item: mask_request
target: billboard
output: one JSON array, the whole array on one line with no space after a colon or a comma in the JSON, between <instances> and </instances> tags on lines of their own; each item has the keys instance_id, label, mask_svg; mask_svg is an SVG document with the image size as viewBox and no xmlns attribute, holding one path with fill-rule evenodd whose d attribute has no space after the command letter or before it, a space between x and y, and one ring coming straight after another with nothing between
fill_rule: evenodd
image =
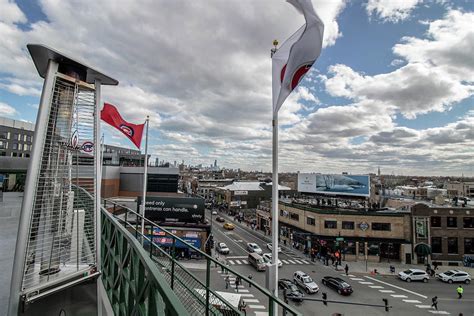
<instances>
[{"instance_id":1,"label":"billboard","mask_svg":"<svg viewBox=\"0 0 474 316\"><path fill-rule=\"evenodd\" d=\"M193 222L195 223L204 221L204 199L195 197L167 197L147 196L145 206L145 217L151 221L164 222L183 222L188 223ZM138 197L138 207L141 203L141 197Z\"/></svg>"},{"instance_id":2,"label":"billboard","mask_svg":"<svg viewBox=\"0 0 474 316\"><path fill-rule=\"evenodd\" d=\"M298 176L298 192L317 193L335 195L364 196L368 197L370 194L370 179L368 175L351 175L319 174L300 174Z\"/></svg>"}]
</instances>

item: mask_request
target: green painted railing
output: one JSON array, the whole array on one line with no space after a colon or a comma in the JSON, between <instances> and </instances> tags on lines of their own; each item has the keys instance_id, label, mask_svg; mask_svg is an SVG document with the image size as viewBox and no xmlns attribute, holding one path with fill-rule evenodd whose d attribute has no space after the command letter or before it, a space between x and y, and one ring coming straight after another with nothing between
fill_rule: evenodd
<instances>
[{"instance_id":1,"label":"green painted railing","mask_svg":"<svg viewBox=\"0 0 474 316\"><path fill-rule=\"evenodd\" d=\"M278 314L298 316L302 315L273 294L268 290L245 276L241 275L228 266L185 241L164 228L149 220L145 219L145 231L151 234L141 235L141 226L142 216L129 208L109 200L104 200L104 208L114 210L116 218L130 234L134 235L138 244L144 243L143 251L148 251L148 257L161 272L163 277L179 299L189 314L196 315L244 315L237 305L232 304L217 292L221 291L234 293L233 289L225 290L225 278L219 275L226 275L231 279L239 277L242 282L241 284L247 284L255 292L259 292L258 296L263 297L267 306L269 316L276 316L273 306L278 305ZM176 244L185 244L188 248L201 256L200 262L205 270L204 274L188 269L178 260ZM154 242L153 238L167 238L172 241L170 249L166 249L159 244ZM156 227L160 230L160 236L151 237Z\"/></svg>"},{"instance_id":2,"label":"green painted railing","mask_svg":"<svg viewBox=\"0 0 474 316\"><path fill-rule=\"evenodd\" d=\"M178 297L172 289L158 267L135 237L110 213L102 208L101 217L101 268L103 285L115 315L119 316L140 315L146 316L161 315L190 315Z\"/></svg>"}]
</instances>

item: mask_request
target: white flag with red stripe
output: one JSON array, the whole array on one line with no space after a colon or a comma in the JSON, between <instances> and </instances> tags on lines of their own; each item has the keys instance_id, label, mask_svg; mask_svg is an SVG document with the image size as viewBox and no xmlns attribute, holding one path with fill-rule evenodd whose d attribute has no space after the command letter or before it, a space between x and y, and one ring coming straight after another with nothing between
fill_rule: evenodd
<instances>
[{"instance_id":1,"label":"white flag with red stripe","mask_svg":"<svg viewBox=\"0 0 474 316\"><path fill-rule=\"evenodd\" d=\"M284 102L293 89L295 88L314 63L321 53L324 28L324 24L314 10L311 0L286 0L290 3L305 17L306 23L291 36L286 40L272 57L272 83L273 109L274 113L278 112Z\"/></svg>"}]
</instances>

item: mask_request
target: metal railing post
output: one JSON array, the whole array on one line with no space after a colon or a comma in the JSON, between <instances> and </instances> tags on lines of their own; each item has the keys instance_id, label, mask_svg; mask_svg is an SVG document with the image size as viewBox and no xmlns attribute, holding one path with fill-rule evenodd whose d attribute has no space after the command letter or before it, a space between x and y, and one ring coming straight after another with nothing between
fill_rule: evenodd
<instances>
[{"instance_id":1,"label":"metal railing post","mask_svg":"<svg viewBox=\"0 0 474 316\"><path fill-rule=\"evenodd\" d=\"M210 306L209 299L209 293L210 281L210 277L211 259L210 261L207 257L206 264L207 262L206 273L206 316L210 315L209 314L209 304Z\"/></svg>"},{"instance_id":2,"label":"metal railing post","mask_svg":"<svg viewBox=\"0 0 474 316\"><path fill-rule=\"evenodd\" d=\"M138 239L138 226L139 216L137 213L136 217L135 232L135 238Z\"/></svg>"},{"instance_id":3,"label":"metal railing post","mask_svg":"<svg viewBox=\"0 0 474 316\"><path fill-rule=\"evenodd\" d=\"M149 242L150 252L150 258L154 257L153 256L153 244L154 228L153 228L154 226L152 222L151 227L151 231L148 231L152 233L149 236L150 240Z\"/></svg>"},{"instance_id":4,"label":"metal railing post","mask_svg":"<svg viewBox=\"0 0 474 316\"><path fill-rule=\"evenodd\" d=\"M171 289L175 290L174 289L174 281L175 263L175 244L176 240L173 235L172 253L171 259L172 257L171 266L171 285L170 283Z\"/></svg>"},{"instance_id":5,"label":"metal railing post","mask_svg":"<svg viewBox=\"0 0 474 316\"><path fill-rule=\"evenodd\" d=\"M269 316L274 316L274 304L273 299L270 295L269 297Z\"/></svg>"}]
</instances>

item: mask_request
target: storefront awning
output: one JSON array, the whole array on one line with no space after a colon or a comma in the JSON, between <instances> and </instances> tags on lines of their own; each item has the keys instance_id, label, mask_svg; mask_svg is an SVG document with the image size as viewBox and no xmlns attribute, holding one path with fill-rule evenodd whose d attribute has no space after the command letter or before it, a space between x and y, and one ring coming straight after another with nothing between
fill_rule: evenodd
<instances>
[{"instance_id":1,"label":"storefront awning","mask_svg":"<svg viewBox=\"0 0 474 316\"><path fill-rule=\"evenodd\" d=\"M419 256L426 256L432 253L431 251L431 247L428 245L424 243L419 243L421 244L416 245L414 249L415 253Z\"/></svg>"}]
</instances>

